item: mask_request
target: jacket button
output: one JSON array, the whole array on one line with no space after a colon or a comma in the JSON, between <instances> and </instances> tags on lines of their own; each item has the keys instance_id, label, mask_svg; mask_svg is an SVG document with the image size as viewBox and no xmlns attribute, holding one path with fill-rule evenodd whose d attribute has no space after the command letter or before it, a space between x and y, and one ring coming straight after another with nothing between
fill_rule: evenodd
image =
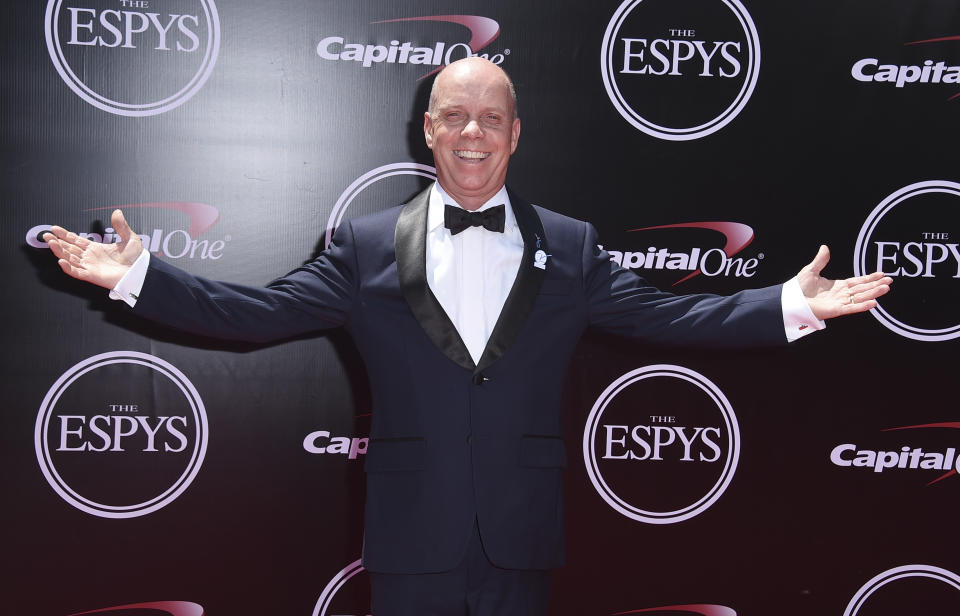
<instances>
[{"instance_id":1,"label":"jacket button","mask_svg":"<svg viewBox=\"0 0 960 616\"><path fill-rule=\"evenodd\" d=\"M473 374L472 381L473 384L478 386L489 380L489 379L481 373Z\"/></svg>"},{"instance_id":2,"label":"jacket button","mask_svg":"<svg viewBox=\"0 0 960 616\"><path fill-rule=\"evenodd\" d=\"M466 441L468 445L472 443L472 435L468 435L466 439Z\"/></svg>"}]
</instances>

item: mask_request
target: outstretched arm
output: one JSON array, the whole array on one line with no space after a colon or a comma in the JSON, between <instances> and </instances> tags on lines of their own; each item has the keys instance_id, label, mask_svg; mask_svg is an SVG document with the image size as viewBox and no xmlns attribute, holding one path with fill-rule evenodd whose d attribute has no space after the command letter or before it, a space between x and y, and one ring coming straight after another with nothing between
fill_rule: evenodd
<instances>
[{"instance_id":1,"label":"outstretched arm","mask_svg":"<svg viewBox=\"0 0 960 616\"><path fill-rule=\"evenodd\" d=\"M89 240L58 226L54 226L43 237L58 258L58 263L63 271L72 277L95 284L108 289L113 289L130 267L142 253L143 247L139 236L133 232L125 219L120 209L112 211L111 223L117 234L121 239L120 243L103 244Z\"/></svg>"},{"instance_id":2,"label":"outstretched arm","mask_svg":"<svg viewBox=\"0 0 960 616\"><path fill-rule=\"evenodd\" d=\"M892 279L881 272L877 272L864 276L850 278L843 280L832 280L821 277L820 273L826 266L830 258L828 246L822 245L813 261L802 269L797 276L802 291L816 317L822 320L867 311L877 306L876 298L888 293Z\"/></svg>"},{"instance_id":3,"label":"outstretched arm","mask_svg":"<svg viewBox=\"0 0 960 616\"><path fill-rule=\"evenodd\" d=\"M117 293L112 299L122 299L141 316L180 330L223 339L265 342L342 325L348 321L357 292L356 256L353 247L352 225L348 222L339 228L329 249L314 261L298 268L264 288L204 279L178 269L160 259L150 259L138 282L125 280L129 287L117 289L122 277L137 278L139 272L130 270L145 253L140 238L132 231L119 210L115 210L110 220L121 241L113 244L102 244L90 241L59 227L52 227L44 236L64 272L75 278L95 284ZM120 297L121 290L127 292L128 297Z\"/></svg>"}]
</instances>

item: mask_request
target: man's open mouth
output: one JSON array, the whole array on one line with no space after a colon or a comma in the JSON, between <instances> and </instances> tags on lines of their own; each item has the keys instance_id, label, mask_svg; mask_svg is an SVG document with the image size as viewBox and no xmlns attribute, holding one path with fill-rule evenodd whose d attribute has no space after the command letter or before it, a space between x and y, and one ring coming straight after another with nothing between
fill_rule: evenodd
<instances>
[{"instance_id":1,"label":"man's open mouth","mask_svg":"<svg viewBox=\"0 0 960 616\"><path fill-rule=\"evenodd\" d=\"M462 159L471 160L481 160L487 158L490 154L490 152L483 152L464 150L454 150L453 153L458 157Z\"/></svg>"}]
</instances>

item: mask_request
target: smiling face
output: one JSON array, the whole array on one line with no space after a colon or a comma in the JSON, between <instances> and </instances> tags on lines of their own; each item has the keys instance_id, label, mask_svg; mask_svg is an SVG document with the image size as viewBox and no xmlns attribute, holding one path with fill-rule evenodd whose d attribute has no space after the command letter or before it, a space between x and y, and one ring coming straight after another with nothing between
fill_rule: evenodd
<instances>
[{"instance_id":1,"label":"smiling face","mask_svg":"<svg viewBox=\"0 0 960 616\"><path fill-rule=\"evenodd\" d=\"M520 121L515 115L515 104L506 74L494 64L481 58L468 58L450 64L437 76L431 98L429 111L424 114L424 132L427 146L433 151L438 180L443 189L465 209L476 210L504 186L510 156L516 149L520 132Z\"/></svg>"}]
</instances>

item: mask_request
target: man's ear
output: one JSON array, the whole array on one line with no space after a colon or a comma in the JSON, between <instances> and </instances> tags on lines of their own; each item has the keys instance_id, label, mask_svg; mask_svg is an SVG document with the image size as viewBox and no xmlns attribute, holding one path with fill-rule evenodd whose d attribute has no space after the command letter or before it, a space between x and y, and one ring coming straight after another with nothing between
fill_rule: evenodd
<instances>
[{"instance_id":1,"label":"man's ear","mask_svg":"<svg viewBox=\"0 0 960 616\"><path fill-rule=\"evenodd\" d=\"M429 112L424 112L424 131L425 141L428 148L432 150L433 146L432 127L432 119Z\"/></svg>"},{"instance_id":2,"label":"man's ear","mask_svg":"<svg viewBox=\"0 0 960 616\"><path fill-rule=\"evenodd\" d=\"M510 151L512 155L517 147L521 130L521 123L519 118L515 118L512 125L511 130L511 149Z\"/></svg>"}]
</instances>

